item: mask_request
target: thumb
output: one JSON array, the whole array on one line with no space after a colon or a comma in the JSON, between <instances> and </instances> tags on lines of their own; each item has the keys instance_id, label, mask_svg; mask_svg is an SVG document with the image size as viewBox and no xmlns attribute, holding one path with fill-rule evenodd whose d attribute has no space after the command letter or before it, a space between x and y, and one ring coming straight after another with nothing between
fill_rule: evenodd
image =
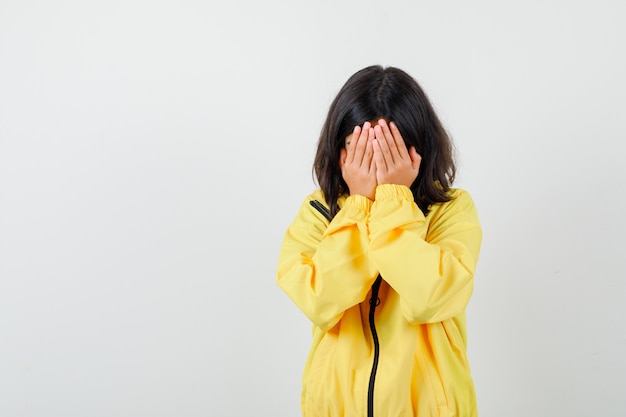
<instances>
[{"instance_id":1,"label":"thumb","mask_svg":"<svg viewBox=\"0 0 626 417\"><path fill-rule=\"evenodd\" d=\"M345 148L343 148L340 150L340 154L339 161L340 169L343 170L343 166L345 165L345 162L347 154Z\"/></svg>"},{"instance_id":2,"label":"thumb","mask_svg":"<svg viewBox=\"0 0 626 417\"><path fill-rule=\"evenodd\" d=\"M421 155L418 154L415 148L415 147L412 146L409 150L409 154L411 159L413 168L418 170L421 162Z\"/></svg>"}]
</instances>

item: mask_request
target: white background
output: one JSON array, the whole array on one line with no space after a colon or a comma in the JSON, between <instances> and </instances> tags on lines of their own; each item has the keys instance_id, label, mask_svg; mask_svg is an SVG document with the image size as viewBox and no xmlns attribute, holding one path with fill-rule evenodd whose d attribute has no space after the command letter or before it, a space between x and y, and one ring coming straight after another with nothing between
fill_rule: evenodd
<instances>
[{"instance_id":1,"label":"white background","mask_svg":"<svg viewBox=\"0 0 626 417\"><path fill-rule=\"evenodd\" d=\"M626 416L626 232L624 191L626 138L626 3L620 0L503 2L499 1L231 1L0 1L0 416L298 416L300 377L310 341L310 324L275 283L275 268L283 233L306 195L313 190L311 164L319 131L332 98L351 74L369 64L396 65L413 75L427 92L458 147L459 185L471 191L484 227L484 241L468 313L469 353L482 417L575 416Z\"/></svg>"}]
</instances>

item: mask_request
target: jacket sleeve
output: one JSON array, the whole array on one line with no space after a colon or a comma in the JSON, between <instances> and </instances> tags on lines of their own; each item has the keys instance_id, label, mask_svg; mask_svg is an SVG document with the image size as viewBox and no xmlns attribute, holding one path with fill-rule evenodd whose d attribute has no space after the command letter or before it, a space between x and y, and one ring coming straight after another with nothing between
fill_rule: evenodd
<instances>
[{"instance_id":1,"label":"jacket sleeve","mask_svg":"<svg viewBox=\"0 0 626 417\"><path fill-rule=\"evenodd\" d=\"M280 252L277 273L277 283L312 322L324 331L329 330L340 320L345 310L364 300L377 274L368 258L366 251L368 246L367 229L367 221L372 202L364 196L349 196L339 212L330 223L310 205L311 197L306 199L295 219L286 232Z\"/></svg>"},{"instance_id":2,"label":"jacket sleeve","mask_svg":"<svg viewBox=\"0 0 626 417\"><path fill-rule=\"evenodd\" d=\"M469 194L458 189L450 202L444 203L431 214L432 218L427 222L422 212L415 203L410 189L405 186L386 184L377 186L375 201L371 210L370 223L370 252L371 260L386 282L400 295L403 314L410 323L414 324L439 322L461 314L465 309L473 290L473 278L482 238L482 233L474 204Z\"/></svg>"}]
</instances>

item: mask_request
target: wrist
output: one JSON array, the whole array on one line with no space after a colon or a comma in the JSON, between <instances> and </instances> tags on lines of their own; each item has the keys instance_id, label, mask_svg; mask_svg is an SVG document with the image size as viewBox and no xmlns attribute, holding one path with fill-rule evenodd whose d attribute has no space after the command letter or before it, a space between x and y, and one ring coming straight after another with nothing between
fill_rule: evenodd
<instances>
[{"instance_id":1,"label":"wrist","mask_svg":"<svg viewBox=\"0 0 626 417\"><path fill-rule=\"evenodd\" d=\"M352 192L350 193L350 197L360 197L365 198L371 201L374 201L375 199L375 190L374 190L370 193Z\"/></svg>"}]
</instances>

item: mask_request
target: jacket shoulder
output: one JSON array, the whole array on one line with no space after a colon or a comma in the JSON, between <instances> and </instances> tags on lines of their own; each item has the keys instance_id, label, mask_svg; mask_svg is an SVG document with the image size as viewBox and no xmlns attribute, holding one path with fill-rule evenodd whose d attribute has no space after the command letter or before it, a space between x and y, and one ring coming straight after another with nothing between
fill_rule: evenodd
<instances>
[{"instance_id":1,"label":"jacket shoulder","mask_svg":"<svg viewBox=\"0 0 626 417\"><path fill-rule=\"evenodd\" d=\"M322 190L318 188L308 195L307 198L308 201L318 201L323 204L327 206L327 204Z\"/></svg>"},{"instance_id":2,"label":"jacket shoulder","mask_svg":"<svg viewBox=\"0 0 626 417\"><path fill-rule=\"evenodd\" d=\"M433 216L433 220L439 218L462 214L468 222L479 223L476 207L473 199L470 193L466 190L459 188L451 188L448 193L451 198L448 202L438 203L433 205L429 217Z\"/></svg>"}]
</instances>

